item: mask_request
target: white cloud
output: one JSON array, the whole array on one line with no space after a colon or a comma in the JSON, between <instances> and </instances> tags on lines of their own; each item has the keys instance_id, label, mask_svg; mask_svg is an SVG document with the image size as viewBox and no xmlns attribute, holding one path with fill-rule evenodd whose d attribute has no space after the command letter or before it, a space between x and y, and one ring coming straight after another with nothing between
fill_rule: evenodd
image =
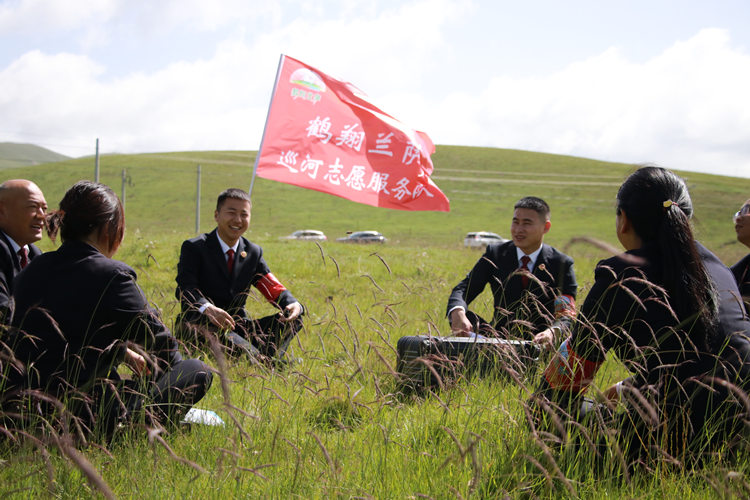
<instances>
[{"instance_id":1,"label":"white cloud","mask_svg":"<svg viewBox=\"0 0 750 500\"><path fill-rule=\"evenodd\" d=\"M424 1L382 13L372 19L314 21L296 20L277 31L257 36L250 45L238 39L220 43L211 59L177 62L153 73L137 73L113 80L107 77L106 68L86 57L67 54L45 54L35 50L25 54L0 73L0 83L7 92L0 100L0 115L7 117L2 132L17 130L64 138L66 143L93 144L93 138L100 137L105 151L140 151L194 149L256 149L259 145L279 54L281 50L312 64L320 63L322 70L352 81L374 82L366 90L388 88L403 80L402 74L412 74L414 86L422 70L419 63L440 47L439 25L455 12L449 2L442 2L442 9L434 9L437 3ZM436 33L418 32L409 26L418 18L427 18ZM383 58L388 60L388 72L383 71ZM393 36L381 37L391 27ZM80 151L61 151L76 155ZM394 82L389 74L397 75Z\"/></svg>"},{"instance_id":2,"label":"white cloud","mask_svg":"<svg viewBox=\"0 0 750 500\"><path fill-rule=\"evenodd\" d=\"M213 31L227 34L203 60L184 55L156 71L131 73L114 79L109 64L85 55L28 51L0 70L0 113L4 140L40 142L23 137L38 136L83 148L101 137L103 150L127 152L201 149L253 149L258 148L279 53L296 57L335 77L352 82L370 95L378 105L410 125L429 133L436 143L507 147L632 162L651 161L673 168L725 168L724 173L750 176L750 147L746 138L750 125L750 54L732 44L728 31L707 28L644 61L630 61L615 47L551 73L524 78L506 76L498 68L477 68L478 91L470 93L454 86L465 78L445 61L473 57L446 35L460 18L476 13L470 1L423 0L387 7L375 0L328 2L286 2L270 4L265 10L250 9L240 0L215 3L193 0L137 3L110 0L92 14L85 12L89 4L83 0L62 3L28 0L0 6L0 29L10 25L28 27L43 6L52 6L40 26L70 32L80 39L115 42L112 33L144 37L176 37L177 31ZM91 153L75 148L53 148L72 155ZM87 29L91 16L99 16L99 28Z\"/></svg>"},{"instance_id":3,"label":"white cloud","mask_svg":"<svg viewBox=\"0 0 750 500\"><path fill-rule=\"evenodd\" d=\"M438 104L422 101L422 114L432 126L432 138L439 143L497 146L576 155L608 160L639 162L653 161L671 168L711 171L750 176L750 149L747 132L750 128L750 100L746 97L750 84L750 55L731 46L728 32L707 28L686 41L677 43L659 55L641 64L628 61L615 49L569 66L559 73L524 80L497 76L477 96L457 93L447 96Z\"/></svg>"},{"instance_id":4,"label":"white cloud","mask_svg":"<svg viewBox=\"0 0 750 500\"><path fill-rule=\"evenodd\" d=\"M154 2L147 0L21 0L0 3L0 38L13 35L37 41L42 40L58 39L67 44L73 42L83 51L110 46L124 40L134 39L145 42L159 38L168 38L176 32L190 32L194 33L223 31L239 23L277 17L279 7L273 2L249 2L242 0L161 0Z\"/></svg>"},{"instance_id":5,"label":"white cloud","mask_svg":"<svg viewBox=\"0 0 750 500\"><path fill-rule=\"evenodd\" d=\"M85 57L71 54L46 55L38 51L32 51L24 55L0 73L0 88L5 89L0 95L0 112L4 117L2 131L20 131L42 137L53 137L76 141L80 136L80 127L86 125L76 120L79 114L89 115L89 111L95 104L90 97L101 92L102 85L96 81L103 69Z\"/></svg>"},{"instance_id":6,"label":"white cloud","mask_svg":"<svg viewBox=\"0 0 750 500\"><path fill-rule=\"evenodd\" d=\"M467 11L466 3L447 0L421 0L370 15L362 14L351 17L335 17L322 20L298 17L278 30L260 37L257 46L273 53L283 52L317 67L335 77L355 83L370 95L382 93L392 88L414 88L420 85L427 70L441 70L440 53L450 49L441 32L449 22Z\"/></svg>"},{"instance_id":7,"label":"white cloud","mask_svg":"<svg viewBox=\"0 0 750 500\"><path fill-rule=\"evenodd\" d=\"M88 25L93 25L108 21L117 10L118 0L22 0L13 2L7 2L0 4L0 32L5 34L16 33L25 33L69 31L84 28Z\"/></svg>"}]
</instances>

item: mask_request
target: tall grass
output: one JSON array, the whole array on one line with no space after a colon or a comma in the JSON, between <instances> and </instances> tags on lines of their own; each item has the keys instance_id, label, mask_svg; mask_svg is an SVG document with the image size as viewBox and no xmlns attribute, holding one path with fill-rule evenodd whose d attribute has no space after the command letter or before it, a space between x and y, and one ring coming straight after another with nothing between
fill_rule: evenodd
<instances>
[{"instance_id":1,"label":"tall grass","mask_svg":"<svg viewBox=\"0 0 750 500\"><path fill-rule=\"evenodd\" d=\"M746 454L734 463L718 462L696 472L665 466L625 479L622 474L596 475L591 457L572 449L548 450L529 431L524 405L537 381L533 377L520 385L499 377L470 377L423 396L402 393L394 373L398 337L420 333L448 334L445 306L450 290L481 255L459 245L466 231L484 229L506 234L513 201L523 195L541 195L553 205L553 228L546 240L575 257L581 302L591 284L595 262L609 254L572 237L588 235L613 244L613 201L617 187L631 166L509 151L440 147L435 158L437 182L453 201L451 214L413 214L363 207L339 199L261 180L257 181L249 238L261 244L274 274L306 305L305 329L291 345L303 363L282 372L255 367L240 359L230 359L223 375L229 383L226 396L218 379L199 407L218 411L228 424L223 428L194 426L158 436L137 425L105 449L93 446L78 450L115 495L125 497L291 498L356 497L389 498L600 497L697 498L748 495L748 462ZM180 241L192 235L195 162L203 164L202 230L211 230L214 196L226 186L248 186L252 153L176 153L172 154L104 157L102 179L119 192L120 169L127 166L132 182L126 198L128 234L118 257L138 270L140 284L170 325L179 308L173 292ZM28 442L20 447L4 447L0 459L0 491L10 497L88 497L100 491L60 446L39 449ZM733 239L729 216L750 193L750 182L690 174L700 239L730 264L744 253ZM75 180L89 176L94 167L81 160L28 169L15 169L7 176L32 178L42 187L52 207ZM277 237L305 227L322 229L332 238L349 230L378 228L391 240L384 246L347 246L330 241L321 244L281 241ZM593 391L626 375L619 361L610 358L598 374ZM247 306L252 315L266 315L271 310L259 294L252 293ZM477 312L487 317L492 306L488 292L477 299ZM472 170L482 170L499 183L483 182ZM529 171L553 182L536 184ZM217 366L210 352L203 359Z\"/></svg>"}]
</instances>

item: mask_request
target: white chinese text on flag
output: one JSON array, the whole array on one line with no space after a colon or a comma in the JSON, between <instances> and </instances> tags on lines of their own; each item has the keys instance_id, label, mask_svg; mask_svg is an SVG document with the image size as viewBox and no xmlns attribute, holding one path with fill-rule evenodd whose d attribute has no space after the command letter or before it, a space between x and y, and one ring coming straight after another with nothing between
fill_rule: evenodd
<instances>
[{"instance_id":1,"label":"white chinese text on flag","mask_svg":"<svg viewBox=\"0 0 750 500\"><path fill-rule=\"evenodd\" d=\"M430 178L433 168L430 156L434 151L434 145L426 134L410 129L369 102L362 92L352 85L335 79L293 58L282 56L262 142L256 163L256 174L261 177L327 193L370 205L405 210L449 211L449 201Z\"/></svg>"}]
</instances>

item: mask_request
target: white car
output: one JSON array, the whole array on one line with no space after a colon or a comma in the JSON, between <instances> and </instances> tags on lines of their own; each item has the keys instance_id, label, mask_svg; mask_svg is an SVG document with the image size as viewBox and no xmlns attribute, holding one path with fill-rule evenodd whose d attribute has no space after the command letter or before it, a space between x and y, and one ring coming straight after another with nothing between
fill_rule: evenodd
<instances>
[{"instance_id":1,"label":"white car","mask_svg":"<svg viewBox=\"0 0 750 500\"><path fill-rule=\"evenodd\" d=\"M291 234L282 238L282 239L295 240L305 240L322 241L326 241L327 237L322 231L316 230L311 230L299 230L295 231Z\"/></svg>"},{"instance_id":2,"label":"white car","mask_svg":"<svg viewBox=\"0 0 750 500\"><path fill-rule=\"evenodd\" d=\"M495 233L489 232L482 231L478 232L471 232L467 233L464 239L464 246L471 248L485 248L488 244L497 242L498 243L503 243L509 241Z\"/></svg>"}]
</instances>

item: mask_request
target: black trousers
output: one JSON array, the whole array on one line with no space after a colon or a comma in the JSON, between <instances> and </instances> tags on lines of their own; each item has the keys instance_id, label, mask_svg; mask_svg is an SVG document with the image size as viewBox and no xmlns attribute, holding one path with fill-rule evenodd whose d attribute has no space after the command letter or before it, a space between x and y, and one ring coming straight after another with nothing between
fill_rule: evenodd
<instances>
[{"instance_id":1,"label":"black trousers","mask_svg":"<svg viewBox=\"0 0 750 500\"><path fill-rule=\"evenodd\" d=\"M154 341L146 350L150 375L125 380L117 372L118 360L113 358L108 373L103 373L90 380L76 380L76 387L62 375L54 375L42 386L21 374L6 380L1 405L6 415L14 415L6 424L15 428L44 427L44 421L61 431L78 429L87 438L105 442L110 439L118 425L130 423L143 417L147 425L169 425L178 423L189 409L204 397L212 383L213 373L209 366L197 359L183 359L177 348L177 341L170 333L156 335Z\"/></svg>"},{"instance_id":2,"label":"black trousers","mask_svg":"<svg viewBox=\"0 0 750 500\"><path fill-rule=\"evenodd\" d=\"M197 317L191 313L178 315L175 326L175 332L180 339L187 344L200 347L205 344L207 339L211 336L217 336L232 354L240 354L244 352L249 352L254 355L258 354L271 358L283 358L291 342L303 327L303 322L301 316L290 322L281 322L282 314L278 313L257 319L243 318L236 320L235 330L223 332L217 327L209 322L203 316Z\"/></svg>"},{"instance_id":3,"label":"black trousers","mask_svg":"<svg viewBox=\"0 0 750 500\"><path fill-rule=\"evenodd\" d=\"M167 333L156 335L152 351L154 355L152 359L156 368L156 373L146 379L147 387L143 393L147 403L159 409L162 414L170 419L177 414L183 414L206 394L211 385L213 374L209 366L197 359L184 359L179 351L179 346L175 337Z\"/></svg>"},{"instance_id":4,"label":"black trousers","mask_svg":"<svg viewBox=\"0 0 750 500\"><path fill-rule=\"evenodd\" d=\"M511 340L533 340L534 336L534 325L530 323L521 321L506 323L504 326L494 325L472 311L466 309L466 314L467 318L472 325L474 333L493 338L501 338Z\"/></svg>"},{"instance_id":5,"label":"black trousers","mask_svg":"<svg viewBox=\"0 0 750 500\"><path fill-rule=\"evenodd\" d=\"M492 325L477 314L470 310L466 310L465 313L469 322L471 323L474 333L482 335L489 337L499 337L498 333Z\"/></svg>"},{"instance_id":6,"label":"black trousers","mask_svg":"<svg viewBox=\"0 0 750 500\"><path fill-rule=\"evenodd\" d=\"M467 318L472 325L474 333L488 337L495 338L504 338L509 339L512 337L507 330L503 329L497 328L480 316L472 311L466 309L466 314ZM526 335L521 336L524 340L528 340Z\"/></svg>"},{"instance_id":7,"label":"black trousers","mask_svg":"<svg viewBox=\"0 0 750 500\"><path fill-rule=\"evenodd\" d=\"M167 371L151 378L122 380L103 379L98 382L85 401L80 400L73 406L74 412L86 426L90 426L93 434L107 438L111 436L118 424L128 424L142 419L147 426L159 425L172 426L178 424L187 412L204 397L211 385L213 374L210 368L199 359L185 359L178 362Z\"/></svg>"},{"instance_id":8,"label":"black trousers","mask_svg":"<svg viewBox=\"0 0 750 500\"><path fill-rule=\"evenodd\" d=\"M582 410L583 396L572 396L569 392L552 390L544 378L531 402L533 420L538 429L557 434L560 428L553 424L555 417L558 424L570 417L580 425L566 424L570 439L588 450L586 443L594 443L599 454L605 456L612 447L612 439L617 442L621 456L628 468L667 456L676 458L681 464L702 465L715 459L714 453L721 451L727 457L731 457L750 438L750 408L744 404L746 389L709 377L697 377L680 381L673 389L654 393L649 386L633 387L626 383L622 395L624 410L614 412L606 406L590 400L588 409ZM540 399L546 399L548 404L539 406ZM549 412L557 415L551 419ZM587 433L585 440L580 433Z\"/></svg>"}]
</instances>

